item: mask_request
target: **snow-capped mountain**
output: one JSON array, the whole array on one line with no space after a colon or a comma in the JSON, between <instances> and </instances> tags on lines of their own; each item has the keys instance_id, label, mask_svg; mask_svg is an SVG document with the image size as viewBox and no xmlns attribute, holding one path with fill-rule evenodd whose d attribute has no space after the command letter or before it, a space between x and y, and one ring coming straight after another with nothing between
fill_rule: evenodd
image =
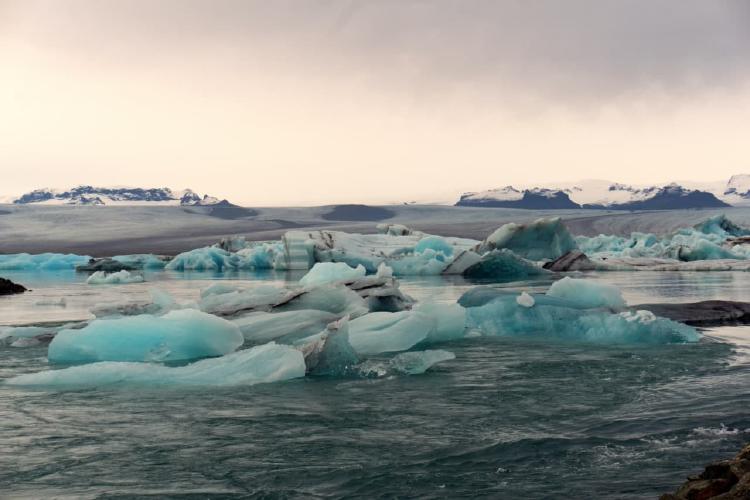
<instances>
[{"instance_id":1,"label":"snow-capped mountain","mask_svg":"<svg viewBox=\"0 0 750 500\"><path fill-rule=\"evenodd\" d=\"M701 183L689 182L679 182L658 186L636 186L601 180L588 180L575 183L562 183L546 186L513 186L462 195L456 206L524 208L537 209L602 208L614 210L655 210L689 208L709 208L733 206L750 206L750 174L734 175L726 182Z\"/></svg>"},{"instance_id":2,"label":"snow-capped mountain","mask_svg":"<svg viewBox=\"0 0 750 500\"><path fill-rule=\"evenodd\" d=\"M56 204L81 205L160 205L207 206L216 205L224 201L208 195L201 196L189 189L178 191L174 191L168 188L113 188L86 186L81 185L68 190L38 189L25 194L11 201L15 204L43 204L47 205Z\"/></svg>"}]
</instances>

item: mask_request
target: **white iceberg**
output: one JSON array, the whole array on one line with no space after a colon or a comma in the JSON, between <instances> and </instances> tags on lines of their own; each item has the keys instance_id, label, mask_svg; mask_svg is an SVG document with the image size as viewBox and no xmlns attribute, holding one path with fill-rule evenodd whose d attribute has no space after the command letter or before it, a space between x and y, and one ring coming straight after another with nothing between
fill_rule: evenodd
<instances>
[{"instance_id":1,"label":"white iceberg","mask_svg":"<svg viewBox=\"0 0 750 500\"><path fill-rule=\"evenodd\" d=\"M331 262L319 263L314 263L314 265L307 274L300 279L299 284L306 287L313 287L332 283L345 282L352 282L364 277L366 274L366 270L361 264L354 268L343 262Z\"/></svg>"},{"instance_id":2,"label":"white iceberg","mask_svg":"<svg viewBox=\"0 0 750 500\"><path fill-rule=\"evenodd\" d=\"M316 334L324 330L329 323L338 320L340 316L326 311L302 309L284 312L255 312L230 320L238 326L246 341L253 344L261 344L272 340L282 343L291 343L296 340Z\"/></svg>"},{"instance_id":3,"label":"white iceberg","mask_svg":"<svg viewBox=\"0 0 750 500\"><path fill-rule=\"evenodd\" d=\"M113 284L118 284L139 283L144 281L144 277L141 275L132 274L126 270L121 270L120 272L108 273L104 271L98 271L89 276L85 283L92 285Z\"/></svg>"}]
</instances>

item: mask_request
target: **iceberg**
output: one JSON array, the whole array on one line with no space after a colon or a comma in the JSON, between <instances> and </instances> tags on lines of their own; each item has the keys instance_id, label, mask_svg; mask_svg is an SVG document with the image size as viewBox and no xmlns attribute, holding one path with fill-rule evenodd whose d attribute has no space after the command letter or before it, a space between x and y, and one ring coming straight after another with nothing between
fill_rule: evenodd
<instances>
[{"instance_id":1,"label":"iceberg","mask_svg":"<svg viewBox=\"0 0 750 500\"><path fill-rule=\"evenodd\" d=\"M359 362L359 357L349 342L348 318L327 325L326 330L316 335L298 342L298 347L304 356L308 374L316 376L344 376L353 373L354 368Z\"/></svg>"},{"instance_id":2,"label":"iceberg","mask_svg":"<svg viewBox=\"0 0 750 500\"><path fill-rule=\"evenodd\" d=\"M205 298L212 295L219 295L227 293L237 292L238 290L235 286L224 283L216 283L202 290L200 294L201 298Z\"/></svg>"},{"instance_id":3,"label":"iceberg","mask_svg":"<svg viewBox=\"0 0 750 500\"><path fill-rule=\"evenodd\" d=\"M550 297L555 297L568 300L586 308L604 308L621 309L625 307L626 303L620 290L615 286L590 280L578 279L573 279L569 277L565 277L551 285L546 295Z\"/></svg>"},{"instance_id":4,"label":"iceberg","mask_svg":"<svg viewBox=\"0 0 750 500\"><path fill-rule=\"evenodd\" d=\"M89 276L85 283L92 285L111 284L118 284L139 283L144 281L144 276L132 274L126 270L112 273L107 273L104 271L98 271Z\"/></svg>"},{"instance_id":5,"label":"iceberg","mask_svg":"<svg viewBox=\"0 0 750 500\"><path fill-rule=\"evenodd\" d=\"M49 362L59 364L78 364L102 361L173 362L223 355L234 351L244 343L244 337L237 326L226 320L192 309L173 310L162 316L146 314L114 319L96 319L80 330L65 329L59 332L50 344L48 352Z\"/></svg>"},{"instance_id":6,"label":"iceberg","mask_svg":"<svg viewBox=\"0 0 750 500\"><path fill-rule=\"evenodd\" d=\"M246 341L253 344L261 344L272 340L281 343L291 343L301 338L305 338L323 331L329 323L339 320L340 316L326 311L302 309L293 311L281 312L255 312L230 320L238 326Z\"/></svg>"},{"instance_id":7,"label":"iceberg","mask_svg":"<svg viewBox=\"0 0 750 500\"><path fill-rule=\"evenodd\" d=\"M277 306L274 310L279 311L288 311L310 309L332 313L341 317L347 315L353 318L367 314L369 310L367 303L357 292L341 284L329 284L306 290L297 291L291 299Z\"/></svg>"},{"instance_id":8,"label":"iceberg","mask_svg":"<svg viewBox=\"0 0 750 500\"><path fill-rule=\"evenodd\" d=\"M366 276L366 270L361 264L354 268L343 262L331 262L319 263L314 263L314 265L307 274L300 279L299 284L305 287L313 287L326 284L342 282L346 283L355 281Z\"/></svg>"},{"instance_id":9,"label":"iceberg","mask_svg":"<svg viewBox=\"0 0 750 500\"><path fill-rule=\"evenodd\" d=\"M588 308L590 298L585 296L577 300L547 295L532 294L534 305L519 303L519 294L486 288L478 291L471 291L459 300L462 304L472 303L478 305L467 308L467 326L483 335L520 337L529 339L548 338L571 341L611 344L659 344L697 342L701 336L694 328L663 318L659 318L646 311L613 313L610 309Z\"/></svg>"},{"instance_id":10,"label":"iceberg","mask_svg":"<svg viewBox=\"0 0 750 500\"><path fill-rule=\"evenodd\" d=\"M577 244L563 223L561 219L557 218L542 218L527 224L508 223L502 226L485 239L478 249L480 254L496 249L507 249L526 259L536 261L556 259L568 252L577 249Z\"/></svg>"},{"instance_id":11,"label":"iceberg","mask_svg":"<svg viewBox=\"0 0 750 500\"><path fill-rule=\"evenodd\" d=\"M166 270L181 271L214 271L221 272L225 270L237 268L238 257L228 251L215 247L204 247L181 253L174 257L166 266Z\"/></svg>"},{"instance_id":12,"label":"iceberg","mask_svg":"<svg viewBox=\"0 0 750 500\"><path fill-rule=\"evenodd\" d=\"M443 342L463 338L466 332L466 311L463 307L456 303L447 303L426 302L416 305L415 312L423 314L433 319L435 323L435 327L429 331L425 341L431 343Z\"/></svg>"},{"instance_id":13,"label":"iceberg","mask_svg":"<svg viewBox=\"0 0 750 500\"><path fill-rule=\"evenodd\" d=\"M482 256L479 262L470 266L463 272L463 276L474 279L491 279L494 281L514 281L549 273L550 272L536 265L532 262L518 256L510 250L504 248L492 250Z\"/></svg>"},{"instance_id":14,"label":"iceberg","mask_svg":"<svg viewBox=\"0 0 750 500\"><path fill-rule=\"evenodd\" d=\"M454 247L445 239L439 236L430 235L424 237L418 241L414 248L414 253L424 253L427 249L432 250L437 253L438 252L447 257L453 255Z\"/></svg>"},{"instance_id":15,"label":"iceberg","mask_svg":"<svg viewBox=\"0 0 750 500\"><path fill-rule=\"evenodd\" d=\"M436 326L435 319L423 313L415 311L405 311L396 313L382 312L374 312L355 319L349 322L349 342L357 353L361 355L371 355L389 352L405 351L435 334Z\"/></svg>"},{"instance_id":16,"label":"iceberg","mask_svg":"<svg viewBox=\"0 0 750 500\"><path fill-rule=\"evenodd\" d=\"M199 309L204 312L224 316L230 316L241 312L264 311L269 311L276 307L305 292L301 290L292 290L282 287L267 285L262 285L249 289L230 291L223 293L212 293L204 295L199 302Z\"/></svg>"},{"instance_id":17,"label":"iceberg","mask_svg":"<svg viewBox=\"0 0 750 500\"><path fill-rule=\"evenodd\" d=\"M129 255L118 255L111 258L113 260L118 262L133 269L159 270L164 268L169 261L168 257L152 254L131 254Z\"/></svg>"},{"instance_id":18,"label":"iceberg","mask_svg":"<svg viewBox=\"0 0 750 500\"><path fill-rule=\"evenodd\" d=\"M20 254L12 254L0 255L0 270L15 271L47 271L74 270L77 265L82 265L87 263L91 257L72 254L64 254L52 253L34 254L22 253Z\"/></svg>"},{"instance_id":19,"label":"iceberg","mask_svg":"<svg viewBox=\"0 0 750 500\"><path fill-rule=\"evenodd\" d=\"M17 386L64 388L98 387L114 385L179 386L244 386L288 380L303 377L305 373L305 362L301 352L291 347L270 343L264 345L214 358L198 361L185 366L172 367L151 363L121 362L102 362L17 376L6 380L6 385Z\"/></svg>"}]
</instances>

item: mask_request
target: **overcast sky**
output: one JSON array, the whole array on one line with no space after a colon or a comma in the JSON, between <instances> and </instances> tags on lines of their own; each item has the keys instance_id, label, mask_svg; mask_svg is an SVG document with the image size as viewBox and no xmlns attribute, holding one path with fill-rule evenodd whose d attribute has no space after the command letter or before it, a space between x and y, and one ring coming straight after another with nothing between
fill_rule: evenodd
<instances>
[{"instance_id":1,"label":"overcast sky","mask_svg":"<svg viewBox=\"0 0 750 500\"><path fill-rule=\"evenodd\" d=\"M508 185L601 178L631 183L660 183L676 179L715 180L750 171L750 2L743 0L453 0L292 0L256 1L0 0L0 195L15 195L39 187L69 187L77 184L188 187L248 205L300 205L345 202L381 202L442 199L467 191Z\"/></svg>"}]
</instances>

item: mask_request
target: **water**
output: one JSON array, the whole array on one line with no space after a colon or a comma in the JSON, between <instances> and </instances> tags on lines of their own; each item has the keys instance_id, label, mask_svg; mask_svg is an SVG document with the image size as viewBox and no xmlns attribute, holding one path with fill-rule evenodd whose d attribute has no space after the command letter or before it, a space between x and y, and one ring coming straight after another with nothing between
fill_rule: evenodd
<instances>
[{"instance_id":1,"label":"water","mask_svg":"<svg viewBox=\"0 0 750 500\"><path fill-rule=\"evenodd\" d=\"M0 386L0 486L3 498L192 497L199 498L375 497L608 498L652 498L675 487L709 461L735 454L750 436L750 327L711 329L699 344L660 346L600 346L495 338L469 339L437 346L454 352L457 359L438 365L424 375L365 379L306 379L243 388L179 389L114 388L57 392ZM281 281L299 276L262 275L153 274L150 283L96 288L84 284L73 274L25 276L34 293L0 300L0 323L83 319L95 303L147 300L154 283L184 301L196 299L200 289L219 279ZM590 275L621 286L629 303L746 298L750 288L748 273L610 273ZM47 369L45 347L16 348L0 347L0 378ZM451 302L474 284L459 279L422 278L403 281L402 288L416 297ZM506 285L518 289L546 289L548 281ZM52 302L65 296L66 307L37 305L40 300Z\"/></svg>"}]
</instances>

